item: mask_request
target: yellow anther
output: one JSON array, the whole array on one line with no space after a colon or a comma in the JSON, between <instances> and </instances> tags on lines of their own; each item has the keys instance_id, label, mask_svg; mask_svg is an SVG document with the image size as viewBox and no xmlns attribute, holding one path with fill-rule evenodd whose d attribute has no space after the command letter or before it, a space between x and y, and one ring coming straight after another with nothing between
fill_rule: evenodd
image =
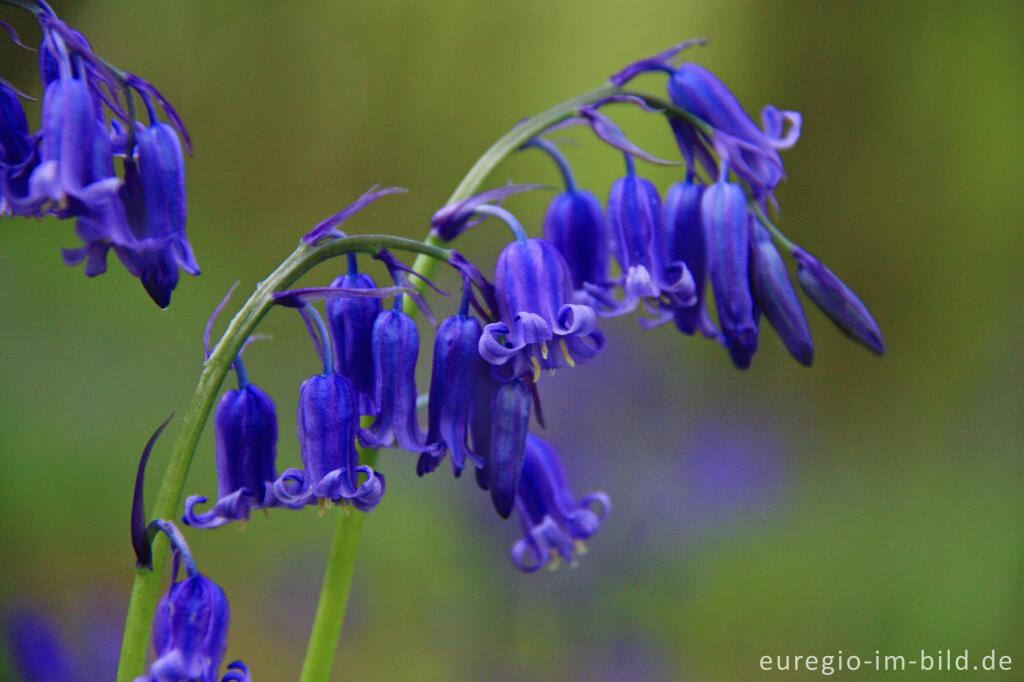
<instances>
[{"instance_id":1,"label":"yellow anther","mask_svg":"<svg viewBox=\"0 0 1024 682\"><path fill-rule=\"evenodd\" d=\"M548 570L553 571L557 570L560 565L560 557L556 554L554 554L548 564Z\"/></svg>"},{"instance_id":2,"label":"yellow anther","mask_svg":"<svg viewBox=\"0 0 1024 682\"><path fill-rule=\"evenodd\" d=\"M562 338L558 341L560 346L567 363L571 367L575 367L576 363L571 357L564 338Z\"/></svg>"},{"instance_id":3,"label":"yellow anther","mask_svg":"<svg viewBox=\"0 0 1024 682\"><path fill-rule=\"evenodd\" d=\"M542 359L548 359L548 348L545 340L540 343L540 350Z\"/></svg>"},{"instance_id":4,"label":"yellow anther","mask_svg":"<svg viewBox=\"0 0 1024 682\"><path fill-rule=\"evenodd\" d=\"M325 508L329 510L329 509L333 508L334 504L332 500L328 498L324 498L324 504Z\"/></svg>"},{"instance_id":5,"label":"yellow anther","mask_svg":"<svg viewBox=\"0 0 1024 682\"><path fill-rule=\"evenodd\" d=\"M541 368L539 363L536 357L531 356L531 360L533 368L533 380L535 384L539 381L541 373Z\"/></svg>"},{"instance_id":6,"label":"yellow anther","mask_svg":"<svg viewBox=\"0 0 1024 682\"><path fill-rule=\"evenodd\" d=\"M323 518L325 511L325 498L318 498L318 515Z\"/></svg>"},{"instance_id":7,"label":"yellow anther","mask_svg":"<svg viewBox=\"0 0 1024 682\"><path fill-rule=\"evenodd\" d=\"M585 544L582 540L576 540L574 544L574 548L575 552L579 555L586 555L588 550Z\"/></svg>"}]
</instances>

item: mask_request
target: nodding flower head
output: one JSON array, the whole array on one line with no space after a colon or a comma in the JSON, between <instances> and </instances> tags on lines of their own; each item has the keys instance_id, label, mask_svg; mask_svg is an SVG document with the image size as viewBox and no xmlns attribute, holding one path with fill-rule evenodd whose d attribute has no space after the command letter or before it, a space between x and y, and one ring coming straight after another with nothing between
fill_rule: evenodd
<instances>
[{"instance_id":1,"label":"nodding flower head","mask_svg":"<svg viewBox=\"0 0 1024 682\"><path fill-rule=\"evenodd\" d=\"M618 314L631 312L642 299L652 311L657 309L667 313L694 305L696 301L695 284L692 276L683 261L670 261L667 251L664 214L658 191L651 182L635 175L632 158L627 157L628 174L613 184L608 201L608 217L613 239L614 251L623 273L621 281L626 297L614 312Z\"/></svg>"},{"instance_id":2,"label":"nodding flower head","mask_svg":"<svg viewBox=\"0 0 1024 682\"><path fill-rule=\"evenodd\" d=\"M40 138L40 163L33 172L29 184L30 193L35 197L43 197L58 204L74 215L81 211L80 204L89 206L114 196L121 183L114 173L111 142L101 112L97 110L96 101L84 77L75 78L66 73L47 85L43 96Z\"/></svg>"},{"instance_id":3,"label":"nodding flower head","mask_svg":"<svg viewBox=\"0 0 1024 682\"><path fill-rule=\"evenodd\" d=\"M458 315L445 319L436 332L429 399L427 444L435 449L421 454L417 467L417 473L422 475L435 469L447 449L451 450L452 466L456 476L460 475L468 457L475 465L482 466L485 460L469 448L467 439L476 383L481 372L489 372L489 368L477 351L482 330L479 322L462 310Z\"/></svg>"},{"instance_id":4,"label":"nodding flower head","mask_svg":"<svg viewBox=\"0 0 1024 682\"><path fill-rule=\"evenodd\" d=\"M304 470L288 469L273 484L274 495L284 504L295 509L306 504L348 501L362 511L371 511L384 495L385 479L366 465L360 465L355 443L359 425L359 402L352 384L348 378L334 371L332 339L324 321L312 306L304 304L300 308L323 363L324 373L308 378L300 387L297 415L297 431ZM340 293L337 289L316 290ZM359 483L360 472L366 477ZM296 292L281 292L286 295Z\"/></svg>"},{"instance_id":5,"label":"nodding flower head","mask_svg":"<svg viewBox=\"0 0 1024 682\"><path fill-rule=\"evenodd\" d=\"M509 379L532 374L535 381L542 370L575 365L590 359L604 347L604 337L596 328L596 314L591 306L568 303L572 295L571 277L565 260L556 248L541 238L514 240L503 249L496 266L495 287L500 321L485 325L478 349L485 360L494 365L502 365L513 360Z\"/></svg>"},{"instance_id":6,"label":"nodding flower head","mask_svg":"<svg viewBox=\"0 0 1024 682\"><path fill-rule=\"evenodd\" d=\"M785 175L784 168L778 150L790 147L796 143L800 133L801 115L796 112L779 110L769 105L762 112L763 128L758 128L746 113L733 93L711 72L697 64L685 63L674 70L668 84L668 91L673 103L710 125L714 130L712 142L724 163L750 184L758 196L771 193ZM788 131L783 131L787 121L790 125Z\"/></svg>"},{"instance_id":7,"label":"nodding flower head","mask_svg":"<svg viewBox=\"0 0 1024 682\"><path fill-rule=\"evenodd\" d=\"M125 158L125 181L119 192L131 237L114 242L115 251L129 272L140 279L153 300L161 307L169 305L171 293L178 283L178 266L197 276L200 271L185 233L186 211L184 169L184 157L178 137L170 125L159 123L138 131L136 137L137 159Z\"/></svg>"},{"instance_id":8,"label":"nodding flower head","mask_svg":"<svg viewBox=\"0 0 1024 682\"><path fill-rule=\"evenodd\" d=\"M223 590L212 581L201 574L197 574L174 584L158 603L153 628L153 643L157 656L150 669L150 675L157 680L216 680L220 664L226 650L229 621L229 606Z\"/></svg>"},{"instance_id":9,"label":"nodding flower head","mask_svg":"<svg viewBox=\"0 0 1024 682\"><path fill-rule=\"evenodd\" d=\"M706 189L701 202L701 213L709 260L709 273L720 325L724 340L735 365L740 368L748 368L758 346L758 329L757 312L750 288L749 266L750 254L750 217L742 188L735 184L718 182Z\"/></svg>"},{"instance_id":10,"label":"nodding flower head","mask_svg":"<svg viewBox=\"0 0 1024 682\"><path fill-rule=\"evenodd\" d=\"M351 382L342 375L331 373L312 376L303 383L300 389L297 423L301 457L305 471L289 469L275 483L274 489L279 499L290 505L311 504L323 500L334 502L351 501L360 511L371 511L384 495L385 479L366 465L360 465L355 445L359 416L358 403ZM359 484L359 473L365 474L365 480Z\"/></svg>"},{"instance_id":11,"label":"nodding flower head","mask_svg":"<svg viewBox=\"0 0 1024 682\"><path fill-rule=\"evenodd\" d=\"M358 395L361 415L372 415L376 413L374 402L376 386L373 358L372 330L376 319L383 309L380 299L372 297L347 297L328 300L326 304L328 326L335 341L335 362L338 372L349 378ZM354 270L355 255L350 254L350 272L335 279L331 286L349 289L373 289L377 287L370 275Z\"/></svg>"},{"instance_id":12,"label":"nodding flower head","mask_svg":"<svg viewBox=\"0 0 1024 682\"><path fill-rule=\"evenodd\" d=\"M517 567L526 572L532 572L547 564L553 568L558 566L559 557L573 564L576 555L585 552L583 542L594 535L612 508L606 494L599 492L589 494L577 502L569 486L558 455L553 446L530 433L526 439L525 456L518 484L515 506L523 529L523 537L512 548L512 558ZM591 510L591 506L597 506L596 512Z\"/></svg>"},{"instance_id":13,"label":"nodding flower head","mask_svg":"<svg viewBox=\"0 0 1024 682\"><path fill-rule=\"evenodd\" d=\"M230 616L228 603L222 588L199 572L184 540L177 528L165 520L157 519L150 524L150 529L158 529L166 533L175 551L171 588L158 602L153 623L152 640L156 656L147 676L136 678L135 682L165 682L183 680L197 680L201 682L217 682L220 665L226 650ZM245 665L237 661L229 665L229 670L222 682L230 680L249 680ZM184 562L187 574L186 580L177 581L178 562Z\"/></svg>"},{"instance_id":14,"label":"nodding flower head","mask_svg":"<svg viewBox=\"0 0 1024 682\"><path fill-rule=\"evenodd\" d=\"M213 528L231 521L248 519L251 510L279 505L271 487L277 476L275 466L277 435L277 421L274 403L261 389L247 381L240 362L236 359L240 388L224 394L215 413L216 462L218 477L218 500L211 511L197 514L194 506L207 502L207 497L191 496L186 500L184 522L188 525L201 528Z\"/></svg>"},{"instance_id":15,"label":"nodding flower head","mask_svg":"<svg viewBox=\"0 0 1024 682\"><path fill-rule=\"evenodd\" d=\"M590 192L579 188L557 195L549 205L544 221L544 236L564 257L571 277L573 289L578 298L582 293L581 303L589 299L585 291L588 284L603 289L608 288L608 234L607 225L600 201Z\"/></svg>"},{"instance_id":16,"label":"nodding flower head","mask_svg":"<svg viewBox=\"0 0 1024 682\"><path fill-rule=\"evenodd\" d=\"M419 337L416 324L412 318L401 310L402 296L397 296L394 309L381 312L374 323L372 335L373 366L376 379L375 402L377 410L375 420L371 427L359 433L363 446L375 448L397 446L409 452L420 453L430 450L419 427L416 411L417 392L415 382L415 371L419 348Z\"/></svg>"},{"instance_id":17,"label":"nodding flower head","mask_svg":"<svg viewBox=\"0 0 1024 682\"><path fill-rule=\"evenodd\" d=\"M674 323L679 330L687 334L692 334L699 328L706 333L711 333L704 303L708 268L706 243L701 218L701 201L705 189L703 185L687 181L673 184L665 196L665 210L668 254L670 259L683 263L691 274L695 287L695 299L692 305L678 308L673 311Z\"/></svg>"},{"instance_id":18,"label":"nodding flower head","mask_svg":"<svg viewBox=\"0 0 1024 682\"><path fill-rule=\"evenodd\" d=\"M0 81L0 215L40 215L45 198L33 198L29 191L29 179L33 170L38 163L37 145L29 131L26 117L17 93Z\"/></svg>"}]
</instances>

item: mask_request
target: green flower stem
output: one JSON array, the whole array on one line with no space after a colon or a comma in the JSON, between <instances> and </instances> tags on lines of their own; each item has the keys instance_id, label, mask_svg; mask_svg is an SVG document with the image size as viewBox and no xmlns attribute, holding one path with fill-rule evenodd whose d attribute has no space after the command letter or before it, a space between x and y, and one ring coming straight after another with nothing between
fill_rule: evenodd
<instances>
[{"instance_id":1,"label":"green flower stem","mask_svg":"<svg viewBox=\"0 0 1024 682\"><path fill-rule=\"evenodd\" d=\"M363 523L366 514L344 507L339 517L330 549L314 621L301 673L300 682L319 682L329 680L345 616ZM376 463L377 451L358 448L361 463L373 467Z\"/></svg>"},{"instance_id":2,"label":"green flower stem","mask_svg":"<svg viewBox=\"0 0 1024 682\"><path fill-rule=\"evenodd\" d=\"M376 253L380 248L411 251L430 259L447 261L451 252L413 240L381 235L362 235L327 241L314 247L303 243L268 277L260 284L231 322L204 365L199 381L187 410L167 468L164 474L150 518L174 519L177 515L184 483L199 439L222 383L241 346L273 304L272 294L289 286L317 264L342 254L352 252ZM116 682L129 682L144 671L150 629L163 582L163 572L168 552L168 543L161 535L153 544L153 570L137 569L129 606Z\"/></svg>"}]
</instances>

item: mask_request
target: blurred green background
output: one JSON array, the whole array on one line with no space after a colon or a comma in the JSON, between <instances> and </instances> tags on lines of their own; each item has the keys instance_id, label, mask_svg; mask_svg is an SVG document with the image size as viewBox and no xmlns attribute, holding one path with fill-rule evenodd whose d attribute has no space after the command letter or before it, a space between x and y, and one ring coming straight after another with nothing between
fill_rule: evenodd
<instances>
[{"instance_id":1,"label":"blurred green background","mask_svg":"<svg viewBox=\"0 0 1024 682\"><path fill-rule=\"evenodd\" d=\"M0 608L34 605L57 619L68 642L85 651L100 622L122 618L134 570L126 529L135 464L146 438L172 409L182 413L199 374L202 324L233 281L242 281L234 304L292 250L301 234L378 182L411 188L409 195L382 200L345 226L349 232L388 232L416 238L478 155L516 121L597 84L622 65L691 36L708 35L712 43L687 55L720 76L755 115L767 103L804 113L803 138L784 157L790 179L779 190L784 230L857 290L883 329L889 354L881 361L842 337L818 311L807 311L818 347L813 370L796 365L767 326L753 368L737 372L722 349L664 328L643 332L632 317L606 322L607 350L590 364L541 381L551 440L560 448L576 493L605 489L615 508L577 568L522 576L507 558L519 528L498 519L471 480L453 481L447 468L417 480L413 455L382 452L388 495L367 521L351 605L335 669L335 679L815 679L820 673L763 673L757 662L765 654L905 654L945 648L1012 655L1015 671L977 679L1021 679L1024 668L1024 526L1022 257L1024 253L1024 7L1018 2L581 2L507 1L278 3L112 1L53 3L104 58L155 83L181 113L193 136L195 155L188 161L189 236L205 273L181 281L169 309L161 312L112 257L110 272L92 280L61 264L59 247L77 246L71 222L4 220L0 235ZM297 678L336 511L255 516L247 527L187 532L201 569L224 587L233 613L227 660L243 657L259 681ZM276 310L259 329L274 338L247 351L249 376L276 399L280 423L279 468L298 465L293 415L298 385L318 364L296 315ZM602 196L622 170L620 157L580 131L567 151L583 184ZM663 157L675 154L667 127L651 115L608 108L636 143ZM489 181L558 182L551 163L532 151L503 165ZM2 77L39 96L34 54L1 43ZM466 237L459 248L490 265L507 235L490 222ZM214 494L213 437L207 430L185 492ZM506 202L536 235L549 194L537 193ZM147 490L154 497L173 435L153 453ZM0 11L32 43L39 33L12 8ZM303 281L323 285L342 269L341 262L320 267ZM643 166L664 191L681 171ZM636 84L659 94L665 78L648 74ZM424 365L432 338L422 322ZM838 679L876 678L866 669Z\"/></svg>"}]
</instances>

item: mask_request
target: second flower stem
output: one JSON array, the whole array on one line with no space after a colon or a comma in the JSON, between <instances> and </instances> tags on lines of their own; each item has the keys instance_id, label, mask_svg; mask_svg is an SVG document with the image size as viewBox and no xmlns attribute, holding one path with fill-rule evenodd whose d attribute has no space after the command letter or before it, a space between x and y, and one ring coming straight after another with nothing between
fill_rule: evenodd
<instances>
[{"instance_id":1,"label":"second flower stem","mask_svg":"<svg viewBox=\"0 0 1024 682\"><path fill-rule=\"evenodd\" d=\"M299 682L318 682L329 680L346 612L362 528L366 514L346 508L341 510L330 549L313 626ZM373 467L376 463L376 451L360 449L360 462Z\"/></svg>"}]
</instances>

